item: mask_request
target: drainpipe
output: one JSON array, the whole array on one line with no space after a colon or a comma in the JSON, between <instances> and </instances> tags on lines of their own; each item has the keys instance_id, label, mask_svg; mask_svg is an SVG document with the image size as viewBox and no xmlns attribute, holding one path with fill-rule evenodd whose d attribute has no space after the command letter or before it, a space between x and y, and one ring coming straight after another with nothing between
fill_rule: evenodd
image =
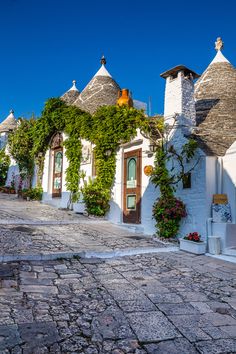
<instances>
[{"instance_id":1,"label":"drainpipe","mask_svg":"<svg viewBox=\"0 0 236 354\"><path fill-rule=\"evenodd\" d=\"M206 238L207 250L209 253L209 248L208 243L209 245L208 239L211 235L212 237L212 226L213 218L208 218L206 222L207 232Z\"/></svg>"},{"instance_id":2,"label":"drainpipe","mask_svg":"<svg viewBox=\"0 0 236 354\"><path fill-rule=\"evenodd\" d=\"M212 236L212 226L213 218L211 217L212 218L208 218L206 223L207 223L206 227L207 225L207 239L208 237L208 236Z\"/></svg>"},{"instance_id":3,"label":"drainpipe","mask_svg":"<svg viewBox=\"0 0 236 354\"><path fill-rule=\"evenodd\" d=\"M219 161L219 172L218 187L218 193L221 194L222 194L223 190L223 159L222 157L218 157Z\"/></svg>"}]
</instances>

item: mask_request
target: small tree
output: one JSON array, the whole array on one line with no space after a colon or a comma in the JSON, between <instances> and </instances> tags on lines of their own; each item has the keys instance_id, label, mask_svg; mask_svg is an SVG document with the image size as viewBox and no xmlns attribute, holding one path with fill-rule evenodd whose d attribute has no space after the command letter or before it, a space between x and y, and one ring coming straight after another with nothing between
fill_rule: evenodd
<instances>
[{"instance_id":1,"label":"small tree","mask_svg":"<svg viewBox=\"0 0 236 354\"><path fill-rule=\"evenodd\" d=\"M33 136L32 138L33 129L36 120L32 116L32 118L28 120L23 118L19 119L17 129L9 135L8 142L9 151L11 155L15 160L19 167L20 175L22 179L28 182L30 188L31 187L33 174L34 170L34 159L32 154L33 144Z\"/></svg>"}]
</instances>

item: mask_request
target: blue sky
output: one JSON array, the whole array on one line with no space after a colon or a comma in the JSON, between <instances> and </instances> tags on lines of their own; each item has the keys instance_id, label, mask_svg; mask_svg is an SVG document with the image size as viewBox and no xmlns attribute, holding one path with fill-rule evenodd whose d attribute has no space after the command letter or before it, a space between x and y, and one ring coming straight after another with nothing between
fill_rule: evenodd
<instances>
[{"instance_id":1,"label":"blue sky","mask_svg":"<svg viewBox=\"0 0 236 354\"><path fill-rule=\"evenodd\" d=\"M107 69L121 86L130 88L135 98L147 102L150 95L152 99L152 113L163 113L164 80L160 77L160 73L178 64L184 64L201 74L215 55L214 44L216 37L221 36L225 44L224 54L232 63L236 65L236 49L235 45L236 33L235 18L236 6L232 0L226 0L219 5L216 1L209 0L193 2L180 0L176 1L138 0L115 1L111 0L2 0L0 4L0 47L1 51L0 62L0 122L6 117L12 107L17 117L22 116L28 117L33 113L39 116L46 99L59 96L71 87L71 81L76 78L78 87L81 91L99 68L99 61L103 52L107 59Z\"/></svg>"}]
</instances>

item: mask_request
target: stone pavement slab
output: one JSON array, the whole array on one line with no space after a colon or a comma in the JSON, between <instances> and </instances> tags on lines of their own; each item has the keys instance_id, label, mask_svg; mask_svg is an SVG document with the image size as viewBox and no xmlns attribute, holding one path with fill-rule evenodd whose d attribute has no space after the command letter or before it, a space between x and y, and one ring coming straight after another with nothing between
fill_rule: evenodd
<instances>
[{"instance_id":1,"label":"stone pavement slab","mask_svg":"<svg viewBox=\"0 0 236 354\"><path fill-rule=\"evenodd\" d=\"M164 248L168 251L171 250L177 250L177 247L159 242L154 238L146 235L137 235L125 228L116 226L103 219L85 217L66 210L59 210L47 205L36 202L27 202L12 196L6 196L0 192L0 262L20 260L45 260L56 259L61 257L68 258L77 255L85 257L100 257L107 258L111 257L147 253L158 252Z\"/></svg>"},{"instance_id":2,"label":"stone pavement slab","mask_svg":"<svg viewBox=\"0 0 236 354\"><path fill-rule=\"evenodd\" d=\"M123 228L114 226L104 220L90 219L46 206L36 202L29 203L6 197L5 199L0 196L0 284L0 353L9 354L75 353L94 354L116 354L133 353L137 354L172 353L190 354L201 353L236 353L236 265L221 260L208 257L191 255L183 252L171 252L167 246L152 239L132 233ZM137 253L141 249L148 253L154 249L159 251L155 254L132 255L133 250ZM100 258L82 258L72 256L78 254L84 257L85 253L92 255L100 254ZM122 258L113 258L109 259L109 255L118 255L126 253L131 255Z\"/></svg>"},{"instance_id":3,"label":"stone pavement slab","mask_svg":"<svg viewBox=\"0 0 236 354\"><path fill-rule=\"evenodd\" d=\"M231 274L236 275L236 265L206 257L188 256L182 252L136 256L114 259L65 259L49 261L24 261L0 264L0 353L84 353L113 354L133 353L137 354L174 353L208 353L236 353L236 311L230 304L231 298L235 297L236 283L223 276L230 268ZM212 269L217 269L217 275L201 271L207 265ZM197 292L197 298L185 296L184 287L191 293ZM173 274L176 274L177 281L173 287ZM195 268L196 264L200 268L199 273ZM152 291L142 291L146 287ZM44 285L44 280L50 285ZM154 281L156 285L154 294Z\"/></svg>"}]
</instances>

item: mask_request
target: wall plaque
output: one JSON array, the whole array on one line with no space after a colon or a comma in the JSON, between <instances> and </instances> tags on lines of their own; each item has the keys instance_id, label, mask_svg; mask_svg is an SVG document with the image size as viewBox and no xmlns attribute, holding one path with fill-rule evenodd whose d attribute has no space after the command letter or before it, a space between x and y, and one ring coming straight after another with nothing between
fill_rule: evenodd
<instances>
[{"instance_id":1,"label":"wall plaque","mask_svg":"<svg viewBox=\"0 0 236 354\"><path fill-rule=\"evenodd\" d=\"M226 194L214 194L213 197L213 204L226 204L228 203L228 199Z\"/></svg>"}]
</instances>

